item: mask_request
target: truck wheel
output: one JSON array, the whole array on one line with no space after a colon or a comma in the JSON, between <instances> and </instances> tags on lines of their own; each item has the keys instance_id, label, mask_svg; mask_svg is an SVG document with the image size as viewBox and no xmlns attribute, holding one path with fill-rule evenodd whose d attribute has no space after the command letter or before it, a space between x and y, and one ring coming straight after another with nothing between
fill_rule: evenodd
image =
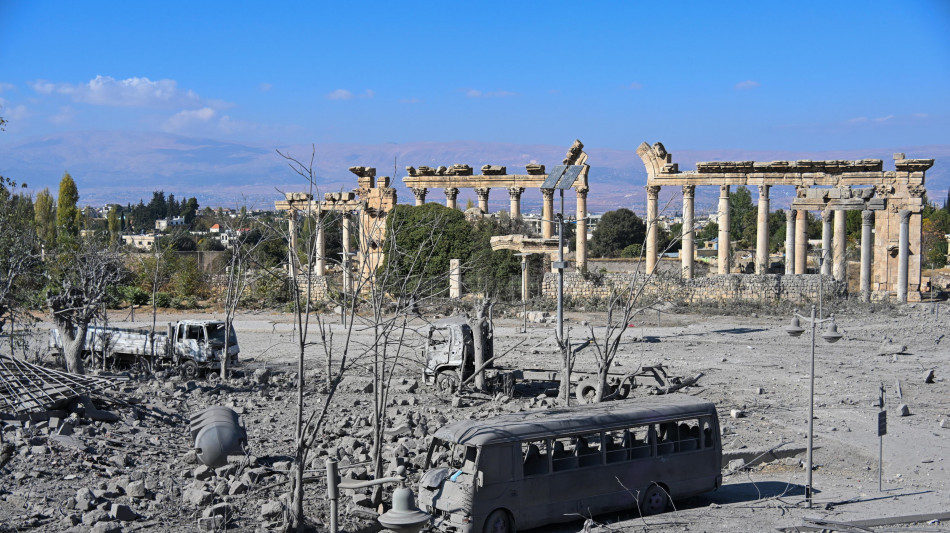
<instances>
[{"instance_id":1,"label":"truck wheel","mask_svg":"<svg viewBox=\"0 0 950 533\"><path fill-rule=\"evenodd\" d=\"M486 521L483 529L484 533L515 533L516 531L509 515L505 510L497 509L490 514Z\"/></svg>"},{"instance_id":2,"label":"truck wheel","mask_svg":"<svg viewBox=\"0 0 950 533\"><path fill-rule=\"evenodd\" d=\"M192 360L186 360L181 366L181 371L182 377L188 380L193 380L198 378L199 374L199 370L198 366L196 362Z\"/></svg>"},{"instance_id":3,"label":"truck wheel","mask_svg":"<svg viewBox=\"0 0 950 533\"><path fill-rule=\"evenodd\" d=\"M437 396L444 400L448 400L458 391L460 383L457 373L453 370L442 370L436 376L435 383Z\"/></svg>"},{"instance_id":4,"label":"truck wheel","mask_svg":"<svg viewBox=\"0 0 950 533\"><path fill-rule=\"evenodd\" d=\"M583 380L576 385L575 394L578 401L582 404L586 404L593 403L596 396L597 388L596 383L592 380Z\"/></svg>"},{"instance_id":5,"label":"truck wheel","mask_svg":"<svg viewBox=\"0 0 950 533\"><path fill-rule=\"evenodd\" d=\"M641 505L641 514L644 516L658 514L664 512L667 508L669 500L669 496L665 490L657 484L653 484L645 492Z\"/></svg>"}]
</instances>

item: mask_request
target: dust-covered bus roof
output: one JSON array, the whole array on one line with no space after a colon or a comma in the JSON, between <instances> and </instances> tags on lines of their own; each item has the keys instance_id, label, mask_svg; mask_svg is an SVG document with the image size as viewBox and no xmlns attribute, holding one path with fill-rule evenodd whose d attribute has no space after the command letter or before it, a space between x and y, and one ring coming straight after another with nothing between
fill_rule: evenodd
<instances>
[{"instance_id":1,"label":"dust-covered bus roof","mask_svg":"<svg viewBox=\"0 0 950 533\"><path fill-rule=\"evenodd\" d=\"M579 433L629 426L634 419L638 423L648 423L677 418L708 415L715 412L715 406L710 402L683 396L660 396L647 398L608 402L599 404L507 414L481 420L463 420L438 429L434 436L443 440L473 446L483 446L487 444L535 439L553 435Z\"/></svg>"}]
</instances>

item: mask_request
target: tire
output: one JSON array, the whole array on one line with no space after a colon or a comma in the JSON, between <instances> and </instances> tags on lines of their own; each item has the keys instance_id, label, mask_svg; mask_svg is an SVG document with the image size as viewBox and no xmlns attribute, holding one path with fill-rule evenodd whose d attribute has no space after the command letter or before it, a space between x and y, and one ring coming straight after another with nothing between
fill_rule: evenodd
<instances>
[{"instance_id":1,"label":"tire","mask_svg":"<svg viewBox=\"0 0 950 533\"><path fill-rule=\"evenodd\" d=\"M198 378L200 373L199 368L196 362L192 360L186 360L181 366L181 374L184 379L189 380L193 380Z\"/></svg>"},{"instance_id":2,"label":"tire","mask_svg":"<svg viewBox=\"0 0 950 533\"><path fill-rule=\"evenodd\" d=\"M576 385L575 396L579 403L586 404L594 403L594 399L596 398L597 387L595 381L587 379L589 380L583 380Z\"/></svg>"},{"instance_id":3,"label":"tire","mask_svg":"<svg viewBox=\"0 0 950 533\"><path fill-rule=\"evenodd\" d=\"M652 484L646 491L641 502L641 513L643 516L659 514L666 511L669 503L669 496L665 490L657 484Z\"/></svg>"},{"instance_id":4,"label":"tire","mask_svg":"<svg viewBox=\"0 0 950 533\"><path fill-rule=\"evenodd\" d=\"M516 533L512 519L506 510L497 509L490 514L485 522L483 529L483 533Z\"/></svg>"},{"instance_id":5,"label":"tire","mask_svg":"<svg viewBox=\"0 0 950 533\"><path fill-rule=\"evenodd\" d=\"M460 385L460 381L457 373L453 370L444 370L437 373L435 380L436 392L437 396L444 400L450 399L458 390Z\"/></svg>"}]
</instances>

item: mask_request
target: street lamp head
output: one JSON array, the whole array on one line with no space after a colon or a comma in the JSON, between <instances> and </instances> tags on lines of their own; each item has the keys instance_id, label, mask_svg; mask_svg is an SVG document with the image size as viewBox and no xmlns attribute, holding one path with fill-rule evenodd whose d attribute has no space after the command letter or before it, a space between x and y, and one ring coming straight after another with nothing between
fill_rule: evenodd
<instances>
[{"instance_id":1,"label":"street lamp head","mask_svg":"<svg viewBox=\"0 0 950 533\"><path fill-rule=\"evenodd\" d=\"M795 316L791 319L791 324L785 328L786 333L793 337L797 337L801 335L805 331L800 325L799 317Z\"/></svg>"},{"instance_id":2,"label":"street lamp head","mask_svg":"<svg viewBox=\"0 0 950 533\"><path fill-rule=\"evenodd\" d=\"M826 332L822 334L822 338L829 343L834 343L842 338L842 335L839 331L838 333L836 323L832 322L829 328Z\"/></svg>"}]
</instances>

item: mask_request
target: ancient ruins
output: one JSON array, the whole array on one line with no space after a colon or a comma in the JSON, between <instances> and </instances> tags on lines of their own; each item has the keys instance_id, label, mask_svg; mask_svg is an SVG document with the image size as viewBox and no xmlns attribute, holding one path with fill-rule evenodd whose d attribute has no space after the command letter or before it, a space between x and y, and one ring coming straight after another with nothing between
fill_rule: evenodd
<instances>
[{"instance_id":1,"label":"ancient ruins","mask_svg":"<svg viewBox=\"0 0 950 533\"><path fill-rule=\"evenodd\" d=\"M903 153L894 154L895 171L884 171L882 160L870 159L851 161L784 161L762 162L746 161L697 163L696 171L681 171L661 143L643 143L636 149L647 170L647 217L646 270L652 273L657 261L657 242L655 226L660 189L664 186L682 186L684 228L693 228L695 188L699 186L716 186L720 187L718 274L730 273L729 194L732 185L757 186L759 195L757 244L755 254L756 274L767 273L769 192L772 186L792 186L796 188L796 196L789 211L786 251L786 275L805 275L807 258L806 211L823 211L823 251L830 260L824 261L822 275L831 274L836 281L845 281L846 269L845 246L845 210L862 210L862 223L860 291L865 298L884 299L894 296L901 302L920 301L921 279L920 243L925 173L934 163L934 159L906 159ZM684 278L692 278L694 241L692 231L684 231L682 243L682 272Z\"/></svg>"}]
</instances>

